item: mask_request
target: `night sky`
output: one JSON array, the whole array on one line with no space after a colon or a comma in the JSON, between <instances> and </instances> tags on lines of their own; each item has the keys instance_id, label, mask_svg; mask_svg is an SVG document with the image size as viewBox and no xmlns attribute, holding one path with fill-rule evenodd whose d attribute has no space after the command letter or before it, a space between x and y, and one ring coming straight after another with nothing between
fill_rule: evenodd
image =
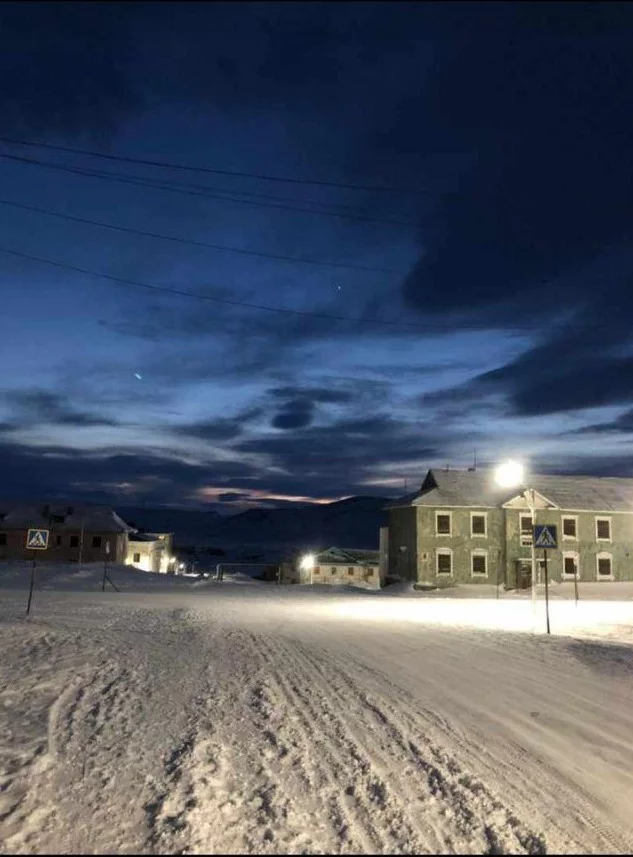
<instances>
[{"instance_id":1,"label":"night sky","mask_svg":"<svg viewBox=\"0 0 633 857\"><path fill-rule=\"evenodd\" d=\"M541 471L633 476L633 5L609 3L82 3L0 5L0 284L0 494L17 498L70 498L122 504L203 504L235 512L253 504L332 500L356 494L393 496L418 487L428 466L464 467L512 456Z\"/></svg>"}]
</instances>

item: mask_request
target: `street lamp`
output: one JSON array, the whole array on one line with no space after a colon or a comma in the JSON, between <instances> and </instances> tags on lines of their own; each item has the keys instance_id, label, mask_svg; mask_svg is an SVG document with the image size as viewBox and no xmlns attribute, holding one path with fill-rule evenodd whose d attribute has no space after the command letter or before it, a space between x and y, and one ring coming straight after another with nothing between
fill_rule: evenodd
<instances>
[{"instance_id":1,"label":"street lamp","mask_svg":"<svg viewBox=\"0 0 633 857\"><path fill-rule=\"evenodd\" d=\"M517 487L521 489L530 510L533 530L535 525L536 512L535 497L535 490L527 488L524 483L524 467L520 462L509 460L499 465L495 472L495 483L501 487L508 488ZM534 538L532 534L531 545L531 591L533 611L535 611L536 599L536 563L534 542Z\"/></svg>"},{"instance_id":2,"label":"street lamp","mask_svg":"<svg viewBox=\"0 0 633 857\"><path fill-rule=\"evenodd\" d=\"M313 571L315 560L314 554L305 554L302 558L300 562L300 566L301 570L305 571L310 570L310 584L313 585Z\"/></svg>"}]
</instances>

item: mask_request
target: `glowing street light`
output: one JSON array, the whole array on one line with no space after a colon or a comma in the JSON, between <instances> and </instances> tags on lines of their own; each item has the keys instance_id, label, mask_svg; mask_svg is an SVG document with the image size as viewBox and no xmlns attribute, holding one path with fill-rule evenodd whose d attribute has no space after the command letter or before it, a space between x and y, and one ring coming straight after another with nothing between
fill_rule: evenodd
<instances>
[{"instance_id":1,"label":"glowing street light","mask_svg":"<svg viewBox=\"0 0 633 857\"><path fill-rule=\"evenodd\" d=\"M313 580L313 571L315 562L315 558L313 554L306 554L301 558L300 565L300 569L306 571L310 570L310 582L312 586Z\"/></svg>"},{"instance_id":2,"label":"glowing street light","mask_svg":"<svg viewBox=\"0 0 633 857\"><path fill-rule=\"evenodd\" d=\"M521 489L530 510L533 530L536 520L535 490L526 487L524 483L524 468L521 463L513 460L509 460L500 464L495 471L494 477L497 485L504 488L517 487ZM536 564L534 542L534 538L532 535L531 544L531 589L532 605L534 614L536 603Z\"/></svg>"}]
</instances>

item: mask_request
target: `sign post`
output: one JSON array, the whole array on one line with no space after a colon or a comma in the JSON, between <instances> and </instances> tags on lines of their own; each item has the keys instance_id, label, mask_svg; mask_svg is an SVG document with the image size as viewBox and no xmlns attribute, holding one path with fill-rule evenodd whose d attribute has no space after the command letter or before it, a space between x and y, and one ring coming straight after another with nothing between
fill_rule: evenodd
<instances>
[{"instance_id":1,"label":"sign post","mask_svg":"<svg viewBox=\"0 0 633 857\"><path fill-rule=\"evenodd\" d=\"M32 562L30 578L30 584L28 600L27 604L26 615L30 614L34 586L37 550L46 550L48 546L49 533L49 529L29 529L27 533L26 548L33 550L32 558Z\"/></svg>"},{"instance_id":2,"label":"sign post","mask_svg":"<svg viewBox=\"0 0 633 857\"><path fill-rule=\"evenodd\" d=\"M551 633L550 628L548 578L547 549L557 549L557 529L556 525L538 525L534 527L534 548L539 547L543 549L544 565L545 587L546 623L547 635Z\"/></svg>"}]
</instances>

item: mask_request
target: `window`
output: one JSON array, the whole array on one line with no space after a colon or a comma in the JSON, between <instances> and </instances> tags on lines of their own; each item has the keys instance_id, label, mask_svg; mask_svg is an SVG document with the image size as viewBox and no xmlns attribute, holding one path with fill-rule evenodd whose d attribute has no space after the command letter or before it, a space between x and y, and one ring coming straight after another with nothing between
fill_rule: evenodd
<instances>
[{"instance_id":1,"label":"window","mask_svg":"<svg viewBox=\"0 0 633 857\"><path fill-rule=\"evenodd\" d=\"M141 559L141 554L139 553L134 553L133 556L133 562L135 563L139 563Z\"/></svg>"},{"instance_id":2,"label":"window","mask_svg":"<svg viewBox=\"0 0 633 857\"><path fill-rule=\"evenodd\" d=\"M471 568L472 576L487 576L487 554L482 551L471 553Z\"/></svg>"},{"instance_id":3,"label":"window","mask_svg":"<svg viewBox=\"0 0 633 857\"><path fill-rule=\"evenodd\" d=\"M93 536L92 541L92 547L101 547L102 543L102 537L100 536Z\"/></svg>"},{"instance_id":4,"label":"window","mask_svg":"<svg viewBox=\"0 0 633 857\"><path fill-rule=\"evenodd\" d=\"M320 575L320 568L319 566L315 566L313 570L313 575Z\"/></svg>"},{"instance_id":5,"label":"window","mask_svg":"<svg viewBox=\"0 0 633 857\"><path fill-rule=\"evenodd\" d=\"M452 527L452 522L451 520L452 516L450 512L436 512L436 535L451 535Z\"/></svg>"},{"instance_id":6,"label":"window","mask_svg":"<svg viewBox=\"0 0 633 857\"><path fill-rule=\"evenodd\" d=\"M611 541L611 518L596 518L596 540L601 541Z\"/></svg>"},{"instance_id":7,"label":"window","mask_svg":"<svg viewBox=\"0 0 633 857\"><path fill-rule=\"evenodd\" d=\"M605 553L599 553L597 556L597 580L606 579L613 579L612 557L611 554Z\"/></svg>"},{"instance_id":8,"label":"window","mask_svg":"<svg viewBox=\"0 0 633 857\"><path fill-rule=\"evenodd\" d=\"M57 535L56 538L56 546L61 546L62 542L62 537L61 535Z\"/></svg>"},{"instance_id":9,"label":"window","mask_svg":"<svg viewBox=\"0 0 633 857\"><path fill-rule=\"evenodd\" d=\"M577 553L563 553L563 579L573 579L577 576L579 576L579 557Z\"/></svg>"},{"instance_id":10,"label":"window","mask_svg":"<svg viewBox=\"0 0 633 857\"><path fill-rule=\"evenodd\" d=\"M70 536L70 546L71 548L75 548L79 546L79 537L75 535L76 536Z\"/></svg>"},{"instance_id":11,"label":"window","mask_svg":"<svg viewBox=\"0 0 633 857\"><path fill-rule=\"evenodd\" d=\"M348 575L352 576L353 574L354 576L354 568L352 567L348 567L347 572L348 570Z\"/></svg>"},{"instance_id":12,"label":"window","mask_svg":"<svg viewBox=\"0 0 633 857\"><path fill-rule=\"evenodd\" d=\"M530 515L520 515L520 545L531 545L533 537L532 516Z\"/></svg>"},{"instance_id":13,"label":"window","mask_svg":"<svg viewBox=\"0 0 633 857\"><path fill-rule=\"evenodd\" d=\"M577 516L569 517L565 516L562 520L562 534L564 540L577 540Z\"/></svg>"},{"instance_id":14,"label":"window","mask_svg":"<svg viewBox=\"0 0 633 857\"><path fill-rule=\"evenodd\" d=\"M50 522L53 523L63 523L65 519L65 516L56 514L51 514L50 517Z\"/></svg>"},{"instance_id":15,"label":"window","mask_svg":"<svg viewBox=\"0 0 633 857\"><path fill-rule=\"evenodd\" d=\"M7 545L7 534L5 533L0 533L0 545L5 546Z\"/></svg>"},{"instance_id":16,"label":"window","mask_svg":"<svg viewBox=\"0 0 633 857\"><path fill-rule=\"evenodd\" d=\"M486 537L487 533L487 517L485 513L471 513L471 536L476 537Z\"/></svg>"},{"instance_id":17,"label":"window","mask_svg":"<svg viewBox=\"0 0 633 857\"><path fill-rule=\"evenodd\" d=\"M436 575L452 575L452 551L449 549L438 549L436 552Z\"/></svg>"},{"instance_id":18,"label":"window","mask_svg":"<svg viewBox=\"0 0 633 857\"><path fill-rule=\"evenodd\" d=\"M335 575L336 573L336 567L330 567L330 571L331 575Z\"/></svg>"}]
</instances>

